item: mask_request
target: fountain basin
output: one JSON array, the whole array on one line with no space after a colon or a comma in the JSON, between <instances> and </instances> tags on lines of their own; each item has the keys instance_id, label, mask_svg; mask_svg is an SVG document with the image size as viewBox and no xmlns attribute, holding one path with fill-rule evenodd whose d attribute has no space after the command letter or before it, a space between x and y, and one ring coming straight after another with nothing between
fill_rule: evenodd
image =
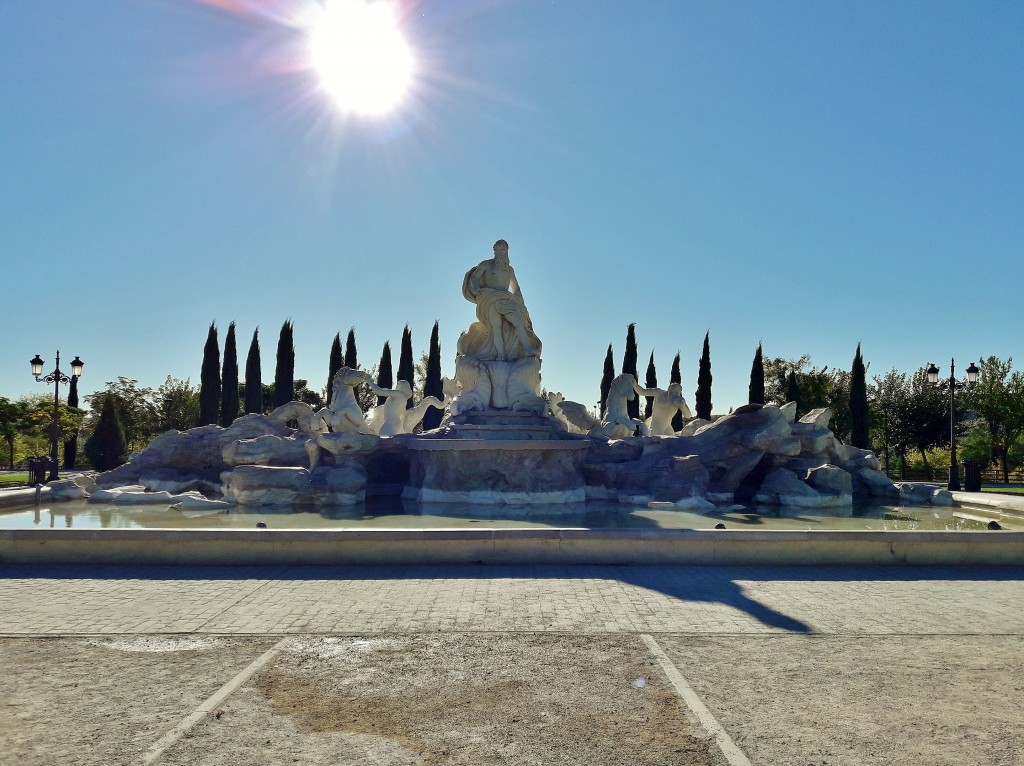
<instances>
[{"instance_id":1,"label":"fountain basin","mask_svg":"<svg viewBox=\"0 0 1024 766\"><path fill-rule=\"evenodd\" d=\"M585 484L581 469L590 444L585 440L553 440L536 439L502 440L453 438L409 441L410 478L402 497L420 502L467 503L482 505L545 505L583 502L586 498Z\"/></svg>"},{"instance_id":2,"label":"fountain basin","mask_svg":"<svg viewBox=\"0 0 1024 766\"><path fill-rule=\"evenodd\" d=\"M554 528L550 529L306 530L0 529L0 564L180 565L185 566L284 565L538 564L707 565L1019 565L1024 558L1024 532L921 532L700 530L590 529Z\"/></svg>"}]
</instances>

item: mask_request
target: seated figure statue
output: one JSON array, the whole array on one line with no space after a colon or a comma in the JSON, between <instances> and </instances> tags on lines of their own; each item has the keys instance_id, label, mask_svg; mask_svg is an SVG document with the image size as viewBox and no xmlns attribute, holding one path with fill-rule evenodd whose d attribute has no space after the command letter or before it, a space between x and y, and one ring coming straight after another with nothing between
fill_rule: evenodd
<instances>
[{"instance_id":1,"label":"seated figure statue","mask_svg":"<svg viewBox=\"0 0 1024 766\"><path fill-rule=\"evenodd\" d=\"M506 360L513 361L529 357L539 357L542 344L534 332L514 271L509 262L507 241L499 240L493 245L494 257L483 261L466 273L463 284L463 296L476 305L477 320L459 340L459 352L466 356L483 360Z\"/></svg>"},{"instance_id":2,"label":"seated figure statue","mask_svg":"<svg viewBox=\"0 0 1024 766\"><path fill-rule=\"evenodd\" d=\"M646 422L650 436L673 436L675 433L672 427L672 420L677 412L681 412L683 417L687 419L694 417L683 396L681 384L677 383L670 383L668 389L650 388L643 388L634 382L633 387L636 395L654 397L651 417Z\"/></svg>"}]
</instances>

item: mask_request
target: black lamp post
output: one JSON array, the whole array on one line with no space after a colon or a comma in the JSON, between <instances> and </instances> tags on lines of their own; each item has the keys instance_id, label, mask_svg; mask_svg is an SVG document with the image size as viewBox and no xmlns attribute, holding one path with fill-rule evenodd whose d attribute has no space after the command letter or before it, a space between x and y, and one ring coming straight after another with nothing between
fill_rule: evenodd
<instances>
[{"instance_id":1,"label":"black lamp post","mask_svg":"<svg viewBox=\"0 0 1024 766\"><path fill-rule=\"evenodd\" d=\"M955 376L955 362L951 358L950 377L945 383L949 387L950 397L950 424L951 458L949 470L949 478L947 487L948 491L957 491L961 489L959 477L959 469L957 461L956 442L955 391L957 384ZM929 363L926 373L929 382L933 384L939 384L939 370L933 363ZM966 371L968 383L974 384L978 381L980 370L972 362Z\"/></svg>"},{"instance_id":2,"label":"black lamp post","mask_svg":"<svg viewBox=\"0 0 1024 766\"><path fill-rule=\"evenodd\" d=\"M58 479L58 445L60 433L59 418L59 385L81 377L84 365L77 355L71 363L72 376L70 378L61 372L59 367L60 357L58 350L56 357L55 370L44 376L42 372L44 363L38 354L30 361L32 373L37 382L54 383L54 402L51 429L51 442L50 471L47 481L54 481Z\"/></svg>"}]
</instances>

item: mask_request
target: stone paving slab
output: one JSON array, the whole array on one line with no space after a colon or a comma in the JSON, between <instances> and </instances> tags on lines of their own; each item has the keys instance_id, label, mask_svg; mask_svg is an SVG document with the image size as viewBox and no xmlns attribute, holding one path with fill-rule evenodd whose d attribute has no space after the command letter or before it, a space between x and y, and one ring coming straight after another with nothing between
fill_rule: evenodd
<instances>
[{"instance_id":1,"label":"stone paving slab","mask_svg":"<svg viewBox=\"0 0 1024 766\"><path fill-rule=\"evenodd\" d=\"M1024 636L870 636L776 635L768 636L658 636L659 645L753 764L810 764L832 766L895 766L902 764L937 766L1018 766L1024 762L1024 729L1019 718L1024 707Z\"/></svg>"},{"instance_id":2,"label":"stone paving slab","mask_svg":"<svg viewBox=\"0 0 1024 766\"><path fill-rule=\"evenodd\" d=\"M752 567L640 567L534 566L171 568L0 566L0 636L158 633L255 634L276 635L294 633L359 634L446 631L515 631L673 633L815 633L848 635L923 634L1024 634L1024 568Z\"/></svg>"}]
</instances>

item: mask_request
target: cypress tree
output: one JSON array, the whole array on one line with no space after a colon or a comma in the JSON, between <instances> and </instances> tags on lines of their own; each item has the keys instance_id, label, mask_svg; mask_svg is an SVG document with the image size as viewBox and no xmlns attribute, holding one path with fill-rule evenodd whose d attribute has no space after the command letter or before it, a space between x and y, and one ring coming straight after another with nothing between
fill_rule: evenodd
<instances>
[{"instance_id":1,"label":"cypress tree","mask_svg":"<svg viewBox=\"0 0 1024 766\"><path fill-rule=\"evenodd\" d=\"M260 414L263 410L260 349L258 338L258 327L254 330L246 361L245 378L245 412Z\"/></svg>"},{"instance_id":2,"label":"cypress tree","mask_svg":"<svg viewBox=\"0 0 1024 766\"><path fill-rule=\"evenodd\" d=\"M866 385L866 370L862 359L860 343L858 343L851 370L850 389L850 407L851 427L850 442L852 446L862 449L870 449L867 390Z\"/></svg>"},{"instance_id":3,"label":"cypress tree","mask_svg":"<svg viewBox=\"0 0 1024 766\"><path fill-rule=\"evenodd\" d=\"M695 411L696 417L707 420L711 420L712 408L712 377L710 355L709 330L705 337L702 354L699 362L698 385L695 396Z\"/></svg>"},{"instance_id":4,"label":"cypress tree","mask_svg":"<svg viewBox=\"0 0 1024 766\"><path fill-rule=\"evenodd\" d=\"M274 407L279 407L293 400L294 396L294 366L295 356L293 336L293 324L289 318L283 324L279 336L274 387Z\"/></svg>"},{"instance_id":5,"label":"cypress tree","mask_svg":"<svg viewBox=\"0 0 1024 766\"><path fill-rule=\"evenodd\" d=\"M670 373L670 383L677 383L681 384L680 355L678 351L673 360ZM683 427L683 419L681 411L677 411L673 417L672 422L672 428L674 432L679 432Z\"/></svg>"},{"instance_id":6,"label":"cypress tree","mask_svg":"<svg viewBox=\"0 0 1024 766\"><path fill-rule=\"evenodd\" d=\"M379 388L392 389L394 384L393 379L391 351L389 341L385 341L380 360L376 382ZM383 405L387 397L378 396L377 406Z\"/></svg>"},{"instance_id":7,"label":"cypress tree","mask_svg":"<svg viewBox=\"0 0 1024 766\"><path fill-rule=\"evenodd\" d=\"M327 394L327 405L330 406L333 392L333 382L335 374L339 371L342 365L342 351L341 346L340 333L337 333L333 340L330 352L329 361L329 370L326 390Z\"/></svg>"},{"instance_id":8,"label":"cypress tree","mask_svg":"<svg viewBox=\"0 0 1024 766\"><path fill-rule=\"evenodd\" d=\"M607 399L610 390L611 384L615 376L615 366L614 366L612 345L609 344L604 362L603 371L600 387L600 400L599 404L600 416L602 418L606 415Z\"/></svg>"},{"instance_id":9,"label":"cypress tree","mask_svg":"<svg viewBox=\"0 0 1024 766\"><path fill-rule=\"evenodd\" d=\"M402 336L400 348L400 356L397 374L397 380L403 380L409 383L411 389L414 384L415 370L414 365L411 332L407 324L405 325ZM406 403L407 408L411 408L413 404L411 397Z\"/></svg>"},{"instance_id":10,"label":"cypress tree","mask_svg":"<svg viewBox=\"0 0 1024 766\"><path fill-rule=\"evenodd\" d=\"M200 380L200 411L197 425L202 426L218 423L221 394L220 367L220 355L217 329L215 323L211 323L208 333L208 337L205 345Z\"/></svg>"},{"instance_id":11,"label":"cypress tree","mask_svg":"<svg viewBox=\"0 0 1024 766\"><path fill-rule=\"evenodd\" d=\"M225 341L222 375L222 393L220 423L225 427L230 426L239 413L239 376L235 329L235 324L233 320L229 325Z\"/></svg>"},{"instance_id":12,"label":"cypress tree","mask_svg":"<svg viewBox=\"0 0 1024 766\"><path fill-rule=\"evenodd\" d=\"M631 374L635 380L639 381L637 366L637 347L635 333L635 323L630 323L627 329L627 337L622 366L622 374ZM627 411L630 418L639 418L639 399L635 397L627 403Z\"/></svg>"},{"instance_id":13,"label":"cypress tree","mask_svg":"<svg viewBox=\"0 0 1024 766\"><path fill-rule=\"evenodd\" d=\"M654 359L654 354L652 350L646 371L645 384L645 388L651 389L657 387L657 378ZM644 419L650 418L653 410L653 405L654 397L647 395L644 413Z\"/></svg>"},{"instance_id":14,"label":"cypress tree","mask_svg":"<svg viewBox=\"0 0 1024 766\"><path fill-rule=\"evenodd\" d=\"M785 395L786 403L793 402L797 403L797 418L802 414L800 410L800 403L801 393L798 378L795 370L791 370L786 378Z\"/></svg>"},{"instance_id":15,"label":"cypress tree","mask_svg":"<svg viewBox=\"0 0 1024 766\"><path fill-rule=\"evenodd\" d=\"M100 471L110 470L127 462L127 446L123 427L115 403L115 396L108 394L104 398L99 418L93 433L85 444L85 453L94 469Z\"/></svg>"},{"instance_id":16,"label":"cypress tree","mask_svg":"<svg viewBox=\"0 0 1024 766\"><path fill-rule=\"evenodd\" d=\"M750 379L748 390L748 403L764 404L765 394L765 378L763 360L762 344L759 342L752 364Z\"/></svg>"},{"instance_id":17,"label":"cypress tree","mask_svg":"<svg viewBox=\"0 0 1024 766\"><path fill-rule=\"evenodd\" d=\"M441 365L441 357L439 341L439 326L436 320L431 333L426 368L423 396L433 396L443 400L444 396ZM439 427L444 414L441 410L432 407L427 410L422 422L424 431L435 429Z\"/></svg>"},{"instance_id":18,"label":"cypress tree","mask_svg":"<svg viewBox=\"0 0 1024 766\"><path fill-rule=\"evenodd\" d=\"M354 327L349 330L346 341L344 362L344 366L348 367L353 370L358 369L357 353L354 329Z\"/></svg>"},{"instance_id":19,"label":"cypress tree","mask_svg":"<svg viewBox=\"0 0 1024 766\"><path fill-rule=\"evenodd\" d=\"M74 470L77 456L78 435L77 431L63 444L63 468L66 470ZM78 377L71 376L67 401L68 408L77 408L79 404L78 389Z\"/></svg>"}]
</instances>

